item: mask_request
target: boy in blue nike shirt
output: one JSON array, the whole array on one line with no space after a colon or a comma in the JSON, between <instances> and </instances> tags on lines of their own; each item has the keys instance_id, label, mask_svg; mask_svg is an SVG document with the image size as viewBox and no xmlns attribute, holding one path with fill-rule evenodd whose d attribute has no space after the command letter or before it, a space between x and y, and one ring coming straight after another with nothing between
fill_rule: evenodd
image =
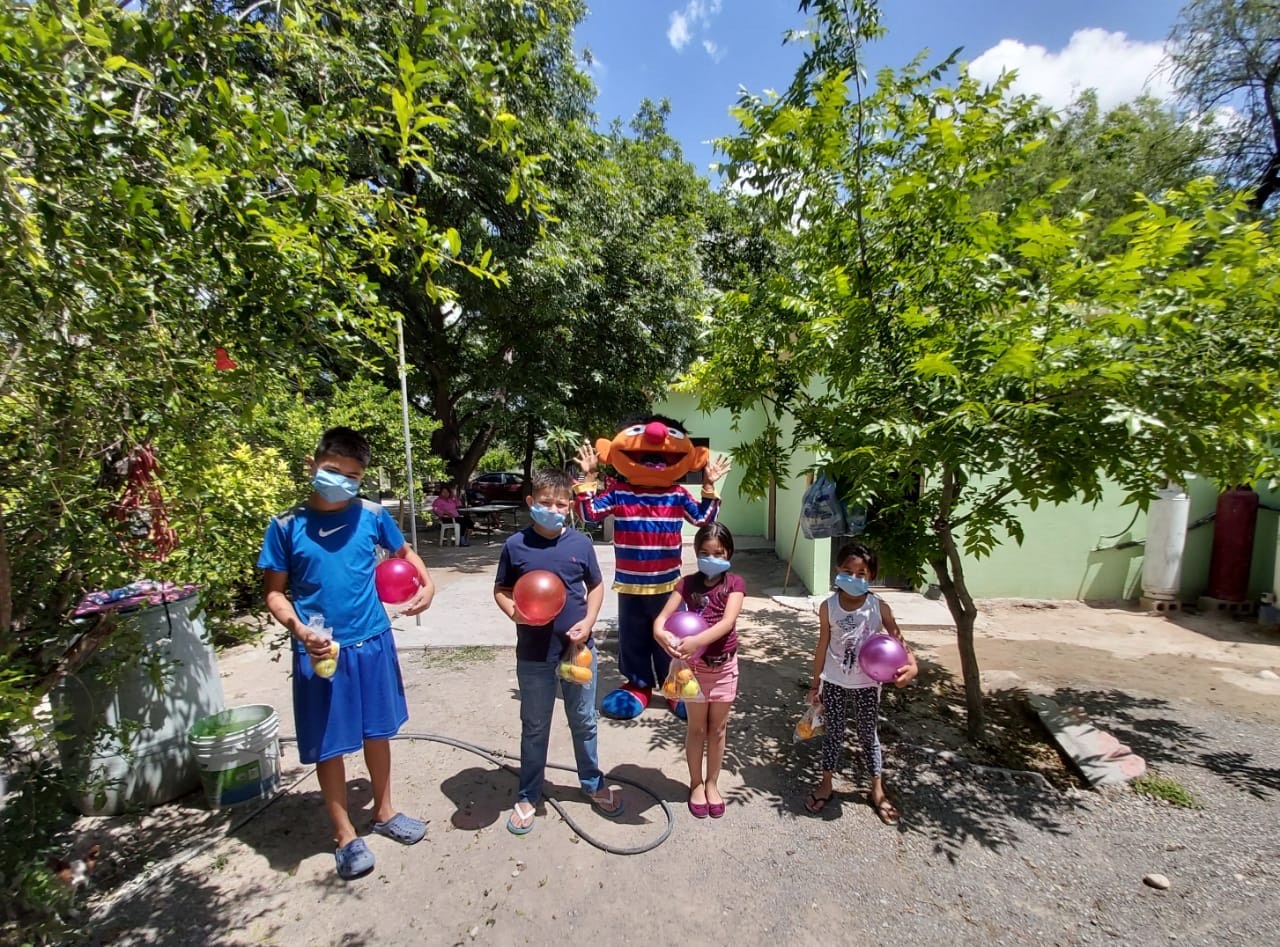
<instances>
[{"instance_id":1,"label":"boy in blue nike shirt","mask_svg":"<svg viewBox=\"0 0 1280 947\"><path fill-rule=\"evenodd\" d=\"M374 868L374 855L356 832L348 813L344 755L362 749L375 797L371 831L411 845L425 837L426 823L396 811L391 801L391 740L409 717L389 618L373 586L378 547L414 565L421 587L399 610L411 616L429 607L435 590L425 563L406 543L392 516L379 504L358 497L360 481L372 455L367 439L348 427L334 427L324 433L308 463L313 491L306 502L270 520L257 564L264 572L265 601L270 614L293 636L293 702L300 761L315 764L324 804L335 831L337 874L346 881L367 874ZM321 614L339 646L336 672L329 679L314 673L311 658L328 657L331 641L308 630L308 620Z\"/></svg>"}]
</instances>

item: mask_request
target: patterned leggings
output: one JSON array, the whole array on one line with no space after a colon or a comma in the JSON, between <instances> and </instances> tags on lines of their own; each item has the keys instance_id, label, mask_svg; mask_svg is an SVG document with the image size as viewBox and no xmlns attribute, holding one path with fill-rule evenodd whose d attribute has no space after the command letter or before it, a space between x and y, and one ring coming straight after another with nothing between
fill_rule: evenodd
<instances>
[{"instance_id":1,"label":"patterned leggings","mask_svg":"<svg viewBox=\"0 0 1280 947\"><path fill-rule=\"evenodd\" d=\"M824 771L836 772L845 732L848 713L851 708L856 730L863 749L865 762L870 777L880 776L883 768L881 747L878 739L877 722L879 695L879 687L865 687L849 689L824 681L820 692L825 724L821 755L821 764Z\"/></svg>"}]
</instances>

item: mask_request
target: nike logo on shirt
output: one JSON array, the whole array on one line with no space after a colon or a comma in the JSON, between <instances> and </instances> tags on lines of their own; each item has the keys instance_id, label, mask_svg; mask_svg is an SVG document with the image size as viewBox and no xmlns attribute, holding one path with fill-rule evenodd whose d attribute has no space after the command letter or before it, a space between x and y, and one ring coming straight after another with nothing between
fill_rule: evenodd
<instances>
[{"instance_id":1,"label":"nike logo on shirt","mask_svg":"<svg viewBox=\"0 0 1280 947\"><path fill-rule=\"evenodd\" d=\"M325 538L344 528L348 524L343 524L327 530L323 529L324 528L318 530L318 534L320 538Z\"/></svg>"}]
</instances>

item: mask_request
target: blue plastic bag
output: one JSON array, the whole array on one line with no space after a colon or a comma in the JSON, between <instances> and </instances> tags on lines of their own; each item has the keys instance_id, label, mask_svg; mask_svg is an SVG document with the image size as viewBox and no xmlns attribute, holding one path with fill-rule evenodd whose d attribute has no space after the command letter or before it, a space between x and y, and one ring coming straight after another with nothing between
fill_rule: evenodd
<instances>
[{"instance_id":1,"label":"blue plastic bag","mask_svg":"<svg viewBox=\"0 0 1280 947\"><path fill-rule=\"evenodd\" d=\"M824 474L820 474L806 490L802 499L800 524L805 537L809 539L829 538L846 534L847 524L844 508L838 494L836 484Z\"/></svg>"}]
</instances>

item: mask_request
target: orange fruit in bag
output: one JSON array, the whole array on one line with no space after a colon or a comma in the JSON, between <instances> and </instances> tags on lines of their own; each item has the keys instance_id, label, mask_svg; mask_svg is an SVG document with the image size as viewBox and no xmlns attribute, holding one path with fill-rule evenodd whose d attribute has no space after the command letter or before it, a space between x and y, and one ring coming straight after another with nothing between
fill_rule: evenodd
<instances>
[{"instance_id":1,"label":"orange fruit in bag","mask_svg":"<svg viewBox=\"0 0 1280 947\"><path fill-rule=\"evenodd\" d=\"M592 678L592 674L590 669L576 666L569 666L569 672L570 678L574 681L580 683L585 683L590 682Z\"/></svg>"},{"instance_id":2,"label":"orange fruit in bag","mask_svg":"<svg viewBox=\"0 0 1280 947\"><path fill-rule=\"evenodd\" d=\"M573 663L580 668L590 668L592 661L592 655L589 649L583 648L573 657Z\"/></svg>"},{"instance_id":3,"label":"orange fruit in bag","mask_svg":"<svg viewBox=\"0 0 1280 947\"><path fill-rule=\"evenodd\" d=\"M691 670L687 668L681 668L676 673L675 677L677 682L683 684L688 682L693 679L693 674Z\"/></svg>"},{"instance_id":4,"label":"orange fruit in bag","mask_svg":"<svg viewBox=\"0 0 1280 947\"><path fill-rule=\"evenodd\" d=\"M678 695L678 686L674 680L668 680L664 684L662 689L664 696L670 699L675 699Z\"/></svg>"}]
</instances>

